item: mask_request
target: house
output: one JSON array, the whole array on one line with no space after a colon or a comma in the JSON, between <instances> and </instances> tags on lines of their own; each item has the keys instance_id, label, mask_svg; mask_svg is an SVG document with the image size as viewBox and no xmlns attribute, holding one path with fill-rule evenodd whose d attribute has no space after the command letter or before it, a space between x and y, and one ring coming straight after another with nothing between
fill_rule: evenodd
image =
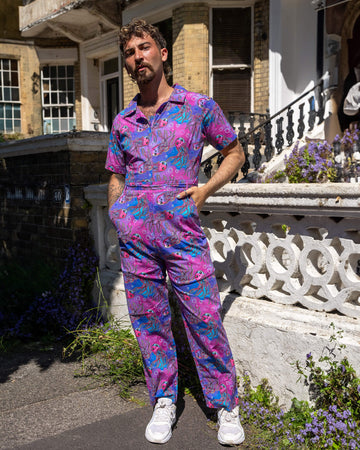
<instances>
[{"instance_id":1,"label":"house","mask_svg":"<svg viewBox=\"0 0 360 450\"><path fill-rule=\"evenodd\" d=\"M0 45L1 71L3 86L0 114L0 132L4 134L19 133L23 137L76 130L109 131L114 116L136 94L136 88L124 70L118 43L118 27L136 17L142 17L159 27L168 42L173 81L189 89L213 96L227 114L238 112L273 115L315 84L328 71L325 88L329 88L337 106L341 103L342 85L356 57L360 7L359 0L211 0L200 2L181 0L56 0L50 2L45 0L3 0L0 11L3 22Z\"/></svg>"}]
</instances>

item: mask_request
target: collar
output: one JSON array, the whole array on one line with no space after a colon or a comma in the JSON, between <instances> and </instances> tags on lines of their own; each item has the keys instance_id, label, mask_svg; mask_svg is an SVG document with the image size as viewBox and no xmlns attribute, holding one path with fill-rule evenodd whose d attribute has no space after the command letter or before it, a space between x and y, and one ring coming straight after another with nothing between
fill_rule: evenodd
<instances>
[{"instance_id":1,"label":"collar","mask_svg":"<svg viewBox=\"0 0 360 450\"><path fill-rule=\"evenodd\" d=\"M188 92L186 89L181 86L177 84L173 84L173 91L171 95L167 101L173 103L177 103L184 104L187 92ZM140 95L139 93L138 93L129 104L121 113L122 116L127 117L128 117L136 113L137 106Z\"/></svg>"}]
</instances>

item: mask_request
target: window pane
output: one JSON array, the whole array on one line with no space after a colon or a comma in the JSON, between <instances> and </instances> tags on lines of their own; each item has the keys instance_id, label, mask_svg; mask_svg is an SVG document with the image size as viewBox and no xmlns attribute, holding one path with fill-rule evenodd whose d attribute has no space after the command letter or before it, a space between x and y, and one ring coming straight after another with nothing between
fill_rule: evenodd
<instances>
[{"instance_id":1,"label":"window pane","mask_svg":"<svg viewBox=\"0 0 360 450\"><path fill-rule=\"evenodd\" d=\"M69 131L68 124L68 120L66 119L62 119L60 120L61 124L61 131Z\"/></svg>"},{"instance_id":2,"label":"window pane","mask_svg":"<svg viewBox=\"0 0 360 450\"><path fill-rule=\"evenodd\" d=\"M52 108L52 117L57 117L55 118L59 117L59 108Z\"/></svg>"},{"instance_id":3,"label":"window pane","mask_svg":"<svg viewBox=\"0 0 360 450\"><path fill-rule=\"evenodd\" d=\"M0 105L0 118L4 118L4 105Z\"/></svg>"},{"instance_id":4,"label":"window pane","mask_svg":"<svg viewBox=\"0 0 360 450\"><path fill-rule=\"evenodd\" d=\"M66 90L66 81L65 79L61 79L60 81L59 79L59 90L64 91Z\"/></svg>"},{"instance_id":5,"label":"window pane","mask_svg":"<svg viewBox=\"0 0 360 450\"><path fill-rule=\"evenodd\" d=\"M9 68L9 60L4 59L3 62L3 69L5 70L9 70L10 66Z\"/></svg>"},{"instance_id":6,"label":"window pane","mask_svg":"<svg viewBox=\"0 0 360 450\"><path fill-rule=\"evenodd\" d=\"M14 105L13 108L14 114L14 118L20 118L20 105Z\"/></svg>"},{"instance_id":7,"label":"window pane","mask_svg":"<svg viewBox=\"0 0 360 450\"><path fill-rule=\"evenodd\" d=\"M114 58L106 61L104 61L103 70L103 75L107 75L116 72L118 72L118 58Z\"/></svg>"},{"instance_id":8,"label":"window pane","mask_svg":"<svg viewBox=\"0 0 360 450\"><path fill-rule=\"evenodd\" d=\"M213 65L239 64L251 64L251 8L213 8Z\"/></svg>"},{"instance_id":9,"label":"window pane","mask_svg":"<svg viewBox=\"0 0 360 450\"><path fill-rule=\"evenodd\" d=\"M66 93L60 92L59 97L59 103L62 104L67 103L66 98Z\"/></svg>"},{"instance_id":10,"label":"window pane","mask_svg":"<svg viewBox=\"0 0 360 450\"><path fill-rule=\"evenodd\" d=\"M12 132L13 130L13 126L11 118L10 120L6 120L5 123L6 132Z\"/></svg>"},{"instance_id":11,"label":"window pane","mask_svg":"<svg viewBox=\"0 0 360 450\"><path fill-rule=\"evenodd\" d=\"M64 78L65 76L65 66L58 66L58 77L60 78Z\"/></svg>"},{"instance_id":12,"label":"window pane","mask_svg":"<svg viewBox=\"0 0 360 450\"><path fill-rule=\"evenodd\" d=\"M11 60L11 70L17 72L18 69L17 64L17 60Z\"/></svg>"},{"instance_id":13,"label":"window pane","mask_svg":"<svg viewBox=\"0 0 360 450\"><path fill-rule=\"evenodd\" d=\"M50 77L52 78L56 78L57 76L57 66L51 66L50 69Z\"/></svg>"},{"instance_id":14,"label":"window pane","mask_svg":"<svg viewBox=\"0 0 360 450\"><path fill-rule=\"evenodd\" d=\"M11 85L14 86L18 86L18 73L16 72L11 72Z\"/></svg>"},{"instance_id":15,"label":"window pane","mask_svg":"<svg viewBox=\"0 0 360 450\"><path fill-rule=\"evenodd\" d=\"M10 73L8 72L3 72L3 78L4 86L9 86L11 85L10 80Z\"/></svg>"},{"instance_id":16,"label":"window pane","mask_svg":"<svg viewBox=\"0 0 360 450\"><path fill-rule=\"evenodd\" d=\"M67 88L69 91L73 91L74 87L73 79L68 79L67 82Z\"/></svg>"},{"instance_id":17,"label":"window pane","mask_svg":"<svg viewBox=\"0 0 360 450\"><path fill-rule=\"evenodd\" d=\"M12 93L12 100L15 101L19 101L19 88L13 88L11 89Z\"/></svg>"},{"instance_id":18,"label":"window pane","mask_svg":"<svg viewBox=\"0 0 360 450\"><path fill-rule=\"evenodd\" d=\"M74 95L73 93L69 93L68 96L68 103L69 103L73 104L74 102Z\"/></svg>"},{"instance_id":19,"label":"window pane","mask_svg":"<svg viewBox=\"0 0 360 450\"><path fill-rule=\"evenodd\" d=\"M11 100L10 95L11 95L10 90L10 88L4 88L4 99L5 101L9 101Z\"/></svg>"},{"instance_id":20,"label":"window pane","mask_svg":"<svg viewBox=\"0 0 360 450\"><path fill-rule=\"evenodd\" d=\"M53 132L58 132L59 130L59 121L58 119L54 119L52 122L53 128Z\"/></svg>"},{"instance_id":21,"label":"window pane","mask_svg":"<svg viewBox=\"0 0 360 450\"><path fill-rule=\"evenodd\" d=\"M43 77L45 78L49 78L49 68L50 67L46 66L42 68L43 72Z\"/></svg>"},{"instance_id":22,"label":"window pane","mask_svg":"<svg viewBox=\"0 0 360 450\"><path fill-rule=\"evenodd\" d=\"M60 113L61 117L67 117L67 109L68 111L67 107L61 107L60 109Z\"/></svg>"},{"instance_id":23,"label":"window pane","mask_svg":"<svg viewBox=\"0 0 360 450\"><path fill-rule=\"evenodd\" d=\"M0 132L4 132L5 131L5 127L4 120L2 119L0 119Z\"/></svg>"},{"instance_id":24,"label":"window pane","mask_svg":"<svg viewBox=\"0 0 360 450\"><path fill-rule=\"evenodd\" d=\"M50 109L49 108L45 108L44 111L44 117L50 117Z\"/></svg>"},{"instance_id":25,"label":"window pane","mask_svg":"<svg viewBox=\"0 0 360 450\"><path fill-rule=\"evenodd\" d=\"M46 93L44 95L44 104L49 104L50 102L49 95L50 94Z\"/></svg>"},{"instance_id":26,"label":"window pane","mask_svg":"<svg viewBox=\"0 0 360 450\"><path fill-rule=\"evenodd\" d=\"M58 104L58 95L55 93L51 93L51 103L54 104Z\"/></svg>"},{"instance_id":27,"label":"window pane","mask_svg":"<svg viewBox=\"0 0 360 450\"><path fill-rule=\"evenodd\" d=\"M51 89L52 91L56 91L58 88L58 84L57 79L52 79L51 82Z\"/></svg>"},{"instance_id":28,"label":"window pane","mask_svg":"<svg viewBox=\"0 0 360 450\"><path fill-rule=\"evenodd\" d=\"M8 118L12 118L12 105L10 104L6 104L5 107L5 117Z\"/></svg>"},{"instance_id":29,"label":"window pane","mask_svg":"<svg viewBox=\"0 0 360 450\"><path fill-rule=\"evenodd\" d=\"M67 66L67 77L73 77L74 75L74 70L73 66Z\"/></svg>"},{"instance_id":30,"label":"window pane","mask_svg":"<svg viewBox=\"0 0 360 450\"><path fill-rule=\"evenodd\" d=\"M19 120L14 120L14 132L21 132L21 121Z\"/></svg>"},{"instance_id":31,"label":"window pane","mask_svg":"<svg viewBox=\"0 0 360 450\"><path fill-rule=\"evenodd\" d=\"M76 119L69 119L69 129L71 130L75 129L73 128L76 127Z\"/></svg>"}]
</instances>

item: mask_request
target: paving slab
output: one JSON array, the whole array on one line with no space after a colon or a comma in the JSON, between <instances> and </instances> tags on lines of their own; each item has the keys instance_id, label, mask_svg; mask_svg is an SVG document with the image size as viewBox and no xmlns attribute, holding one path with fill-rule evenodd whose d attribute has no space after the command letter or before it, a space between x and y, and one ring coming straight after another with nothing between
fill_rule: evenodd
<instances>
[{"instance_id":1,"label":"paving slab","mask_svg":"<svg viewBox=\"0 0 360 450\"><path fill-rule=\"evenodd\" d=\"M61 348L46 349L42 351L37 348L0 355L0 449L32 449L36 450L77 449L148 449L160 446L146 442L144 434L146 425L152 414L145 385L139 384L132 393L136 401L125 400L120 397L118 387L113 385L105 387L91 378L73 376L81 369L80 363L76 361L64 361L61 357ZM219 449L214 424L210 420L210 410L189 395L182 395L179 399L177 407L177 422L175 426L172 439L161 447L169 449Z\"/></svg>"}]
</instances>

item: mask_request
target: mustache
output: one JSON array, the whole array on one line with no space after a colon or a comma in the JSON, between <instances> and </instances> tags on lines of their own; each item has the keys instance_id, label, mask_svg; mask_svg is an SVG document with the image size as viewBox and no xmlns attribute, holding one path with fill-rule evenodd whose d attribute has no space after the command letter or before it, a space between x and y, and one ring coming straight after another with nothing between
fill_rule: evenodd
<instances>
[{"instance_id":1,"label":"mustache","mask_svg":"<svg viewBox=\"0 0 360 450\"><path fill-rule=\"evenodd\" d=\"M145 67L150 68L148 69L153 70L151 65L144 63L140 63L136 65L135 69L135 73L138 73L139 69Z\"/></svg>"}]
</instances>

